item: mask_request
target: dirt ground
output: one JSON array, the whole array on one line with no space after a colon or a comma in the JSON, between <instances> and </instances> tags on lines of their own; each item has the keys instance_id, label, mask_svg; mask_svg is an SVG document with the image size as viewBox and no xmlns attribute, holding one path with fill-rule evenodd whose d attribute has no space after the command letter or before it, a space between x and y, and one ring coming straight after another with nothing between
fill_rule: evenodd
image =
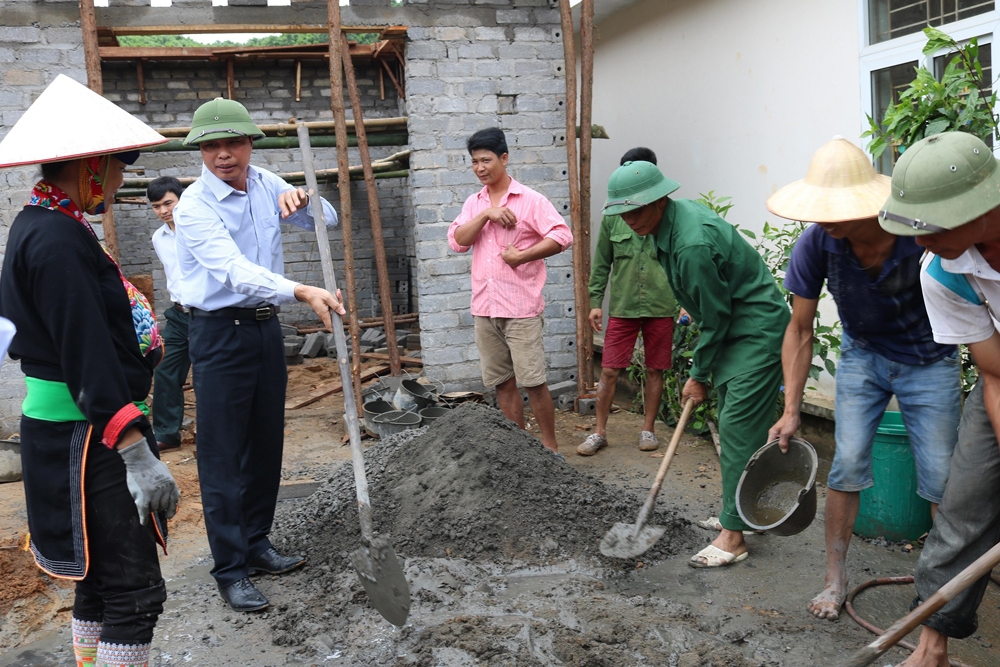
<instances>
[{"instance_id":1,"label":"dirt ground","mask_svg":"<svg viewBox=\"0 0 1000 667\"><path fill-rule=\"evenodd\" d=\"M343 557L315 557L294 578L264 577L256 580L273 605L261 614L235 614L221 602L209 573L211 562L201 515L193 444L164 455L182 490L182 505L171 525L170 552L160 560L170 595L155 636L152 665L659 665L683 666L831 665L874 638L844 615L838 622L814 620L804 607L820 587L824 562L822 509L825 489L821 487L819 516L807 530L796 537L748 536L751 558L725 570L694 570L685 565L690 551L713 536L689 524L718 512L719 461L709 441L685 434L656 507L687 526L659 557L618 566L558 548L576 533L570 519L558 518L566 527L540 538L530 559L499 555L432 553L420 547L419 537L398 526L392 537L410 582L413 604L406 627L394 628L371 609L355 573ZM26 530L21 484L0 484L0 665L73 665L68 625L73 589L37 573L28 554L18 549ZM286 443L276 533L311 501L307 497L349 462L349 447L342 445L342 399L337 393L302 409L286 411ZM592 430L593 418L557 413L558 444L569 465L630 497L636 513L662 459L636 450L641 418L623 409L610 418L611 447L588 459L574 455L574 447ZM920 550L915 548L855 539L848 564L853 584L877 577L911 574ZM1000 665L1000 587L990 586L980 611L981 630L972 638L952 644L955 656L976 667ZM913 595L912 586L874 588L858 597L856 609L882 628L904 614ZM290 369L289 396L302 395L336 375L332 361L319 358ZM323 582L327 598L303 599L304 585ZM895 650L874 664L896 664L905 653ZM341 515L345 526L356 523L356 511L348 507ZM403 511L374 505L377 521L393 512ZM477 536L453 529L467 547ZM660 440L665 444L671 429L659 425Z\"/></svg>"}]
</instances>

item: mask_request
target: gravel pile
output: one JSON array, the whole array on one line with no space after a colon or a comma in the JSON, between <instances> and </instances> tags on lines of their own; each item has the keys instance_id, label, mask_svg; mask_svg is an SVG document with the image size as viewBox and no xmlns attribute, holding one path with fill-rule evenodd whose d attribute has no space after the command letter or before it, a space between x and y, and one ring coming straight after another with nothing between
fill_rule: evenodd
<instances>
[{"instance_id":1,"label":"gravel pile","mask_svg":"<svg viewBox=\"0 0 1000 667\"><path fill-rule=\"evenodd\" d=\"M542 564L561 558L595 558L607 567L635 566L631 563L601 557L598 548L599 540L615 521L634 522L642 501L638 497L583 474L542 447L536 439L510 422L499 411L478 404L464 404L425 429L404 432L366 450L365 459L376 532L389 536L399 556L446 557ZM345 464L306 501L280 510L273 539L280 551L307 553L313 563L329 564L336 571L347 565L347 554L359 546L360 537L352 468ZM687 550L703 541L675 511L654 512L649 522L667 526L668 534L641 558L651 562Z\"/></svg>"}]
</instances>

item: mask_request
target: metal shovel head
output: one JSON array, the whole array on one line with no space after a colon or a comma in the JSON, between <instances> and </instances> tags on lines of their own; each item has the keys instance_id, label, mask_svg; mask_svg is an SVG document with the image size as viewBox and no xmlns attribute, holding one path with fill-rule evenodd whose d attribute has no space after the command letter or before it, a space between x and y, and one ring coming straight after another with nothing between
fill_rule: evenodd
<instances>
[{"instance_id":1,"label":"metal shovel head","mask_svg":"<svg viewBox=\"0 0 1000 667\"><path fill-rule=\"evenodd\" d=\"M634 558L645 552L657 542L666 532L666 526L647 525L643 526L639 533L635 533L636 524L618 522L605 534L600 543L600 550L603 555L616 558Z\"/></svg>"},{"instance_id":2,"label":"metal shovel head","mask_svg":"<svg viewBox=\"0 0 1000 667\"><path fill-rule=\"evenodd\" d=\"M399 561L389 541L383 537L375 537L368 546L363 546L351 553L351 559L373 607L389 622L399 627L405 624L411 604L409 587Z\"/></svg>"}]
</instances>

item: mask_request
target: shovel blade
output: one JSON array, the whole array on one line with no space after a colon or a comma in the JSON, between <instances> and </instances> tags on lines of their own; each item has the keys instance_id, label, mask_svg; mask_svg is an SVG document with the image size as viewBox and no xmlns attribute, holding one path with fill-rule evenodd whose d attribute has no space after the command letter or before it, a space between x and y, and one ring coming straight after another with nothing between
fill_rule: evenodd
<instances>
[{"instance_id":1,"label":"shovel blade","mask_svg":"<svg viewBox=\"0 0 1000 667\"><path fill-rule=\"evenodd\" d=\"M645 525L636 535L635 524L618 522L605 534L600 543L600 550L603 555L610 557L627 559L636 557L647 551L651 547L661 538L666 531L666 526Z\"/></svg>"},{"instance_id":2,"label":"shovel blade","mask_svg":"<svg viewBox=\"0 0 1000 667\"><path fill-rule=\"evenodd\" d=\"M368 546L363 546L351 553L351 559L372 605L387 621L399 627L404 625L408 616L411 601L409 587L399 561L392 547L386 538L379 537L373 539Z\"/></svg>"}]
</instances>

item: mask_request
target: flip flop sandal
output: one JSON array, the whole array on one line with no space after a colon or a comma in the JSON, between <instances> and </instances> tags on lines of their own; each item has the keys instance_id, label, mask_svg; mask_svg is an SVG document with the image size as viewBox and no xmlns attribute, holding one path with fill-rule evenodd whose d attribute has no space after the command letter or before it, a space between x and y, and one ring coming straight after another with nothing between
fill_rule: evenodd
<instances>
[{"instance_id":1,"label":"flip flop sandal","mask_svg":"<svg viewBox=\"0 0 1000 667\"><path fill-rule=\"evenodd\" d=\"M691 558L688 565L694 568L716 568L731 565L743 561L750 555L747 551L737 556L731 553L721 550L713 545L709 545ZM701 559L705 559L703 563Z\"/></svg>"}]
</instances>

